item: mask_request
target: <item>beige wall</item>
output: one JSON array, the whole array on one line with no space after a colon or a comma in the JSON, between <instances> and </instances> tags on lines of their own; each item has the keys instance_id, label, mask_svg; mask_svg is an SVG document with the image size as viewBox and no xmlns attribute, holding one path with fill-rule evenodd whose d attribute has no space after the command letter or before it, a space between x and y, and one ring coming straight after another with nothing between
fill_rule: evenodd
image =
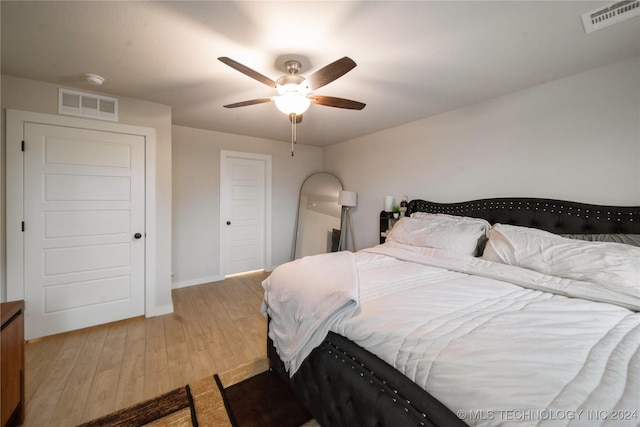
<instances>
[{"instance_id":1,"label":"beige wall","mask_svg":"<svg viewBox=\"0 0 640 427\"><path fill-rule=\"evenodd\" d=\"M167 106L129 98L119 97L119 123L156 129L156 243L156 299L155 304L159 312L170 310L172 306L171 297L171 187L171 109ZM49 114L57 114L58 91L59 85L2 75L1 80L2 136L2 148L0 156L2 183L5 183L5 112L6 108ZM2 253L0 260L1 271L0 280L1 297L4 298L6 289L6 273L5 202L5 189L3 184L0 200L3 204L0 210L2 229L0 237L0 249Z\"/></svg>"},{"instance_id":2,"label":"beige wall","mask_svg":"<svg viewBox=\"0 0 640 427\"><path fill-rule=\"evenodd\" d=\"M491 197L544 197L599 204L640 205L640 58L634 58L606 66L429 118L328 147L324 151L324 170L335 173L341 180L345 188L359 193L358 206L352 214L358 249L378 242L378 216L383 207L383 196L392 194L398 202L404 195L439 202L463 201Z\"/></svg>"},{"instance_id":3,"label":"beige wall","mask_svg":"<svg viewBox=\"0 0 640 427\"><path fill-rule=\"evenodd\" d=\"M220 207L219 202L220 180L220 151L225 150L272 155L272 264L268 269L291 260L300 187L308 176L322 169L322 150L317 147L296 145L294 158L290 155L291 143L235 135L178 126L173 126L173 211L172 215L173 243L173 279L175 287L197 284L222 279L219 265L220 251Z\"/></svg>"}]
</instances>

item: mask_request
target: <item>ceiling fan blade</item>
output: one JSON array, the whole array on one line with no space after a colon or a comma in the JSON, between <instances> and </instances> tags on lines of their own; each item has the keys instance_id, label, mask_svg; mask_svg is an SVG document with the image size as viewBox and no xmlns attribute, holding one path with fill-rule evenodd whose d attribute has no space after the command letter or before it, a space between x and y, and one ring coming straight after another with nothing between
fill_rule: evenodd
<instances>
[{"instance_id":1,"label":"ceiling fan blade","mask_svg":"<svg viewBox=\"0 0 640 427\"><path fill-rule=\"evenodd\" d=\"M296 116L296 122L295 120L296 124L303 122L302 121L303 115L301 114L297 115ZM290 116L290 121L292 121L291 117Z\"/></svg>"},{"instance_id":2,"label":"ceiling fan blade","mask_svg":"<svg viewBox=\"0 0 640 427\"><path fill-rule=\"evenodd\" d=\"M256 99L244 101L226 105L222 106L225 108L232 108L241 107L259 104L268 102L272 101L272 98L259 98L261 99Z\"/></svg>"},{"instance_id":3,"label":"ceiling fan blade","mask_svg":"<svg viewBox=\"0 0 640 427\"><path fill-rule=\"evenodd\" d=\"M360 102L342 98L328 96L316 95L312 95L308 97L311 101L313 103L326 106L346 109L361 110L367 105Z\"/></svg>"},{"instance_id":4,"label":"ceiling fan blade","mask_svg":"<svg viewBox=\"0 0 640 427\"><path fill-rule=\"evenodd\" d=\"M264 84L269 87L274 88L276 87L276 82L269 78L246 66L230 58L226 57L220 57L217 59L234 69Z\"/></svg>"},{"instance_id":5,"label":"ceiling fan blade","mask_svg":"<svg viewBox=\"0 0 640 427\"><path fill-rule=\"evenodd\" d=\"M348 57L344 57L324 67L307 77L306 80L311 91L315 90L335 80L348 72L357 65L353 60Z\"/></svg>"}]
</instances>

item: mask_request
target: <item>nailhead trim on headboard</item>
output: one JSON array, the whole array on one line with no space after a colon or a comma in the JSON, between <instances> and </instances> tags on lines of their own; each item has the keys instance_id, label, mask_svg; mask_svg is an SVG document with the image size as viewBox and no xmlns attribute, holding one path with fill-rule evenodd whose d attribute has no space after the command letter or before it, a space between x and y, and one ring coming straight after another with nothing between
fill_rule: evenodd
<instances>
[{"instance_id":1,"label":"nailhead trim on headboard","mask_svg":"<svg viewBox=\"0 0 640 427\"><path fill-rule=\"evenodd\" d=\"M533 227L559 234L606 234L611 233L640 234L640 206L604 206L549 199L529 198L494 198L455 203L436 203L423 200L412 200L408 205L406 215L416 212L425 212L482 218L492 223L501 223Z\"/></svg>"}]
</instances>

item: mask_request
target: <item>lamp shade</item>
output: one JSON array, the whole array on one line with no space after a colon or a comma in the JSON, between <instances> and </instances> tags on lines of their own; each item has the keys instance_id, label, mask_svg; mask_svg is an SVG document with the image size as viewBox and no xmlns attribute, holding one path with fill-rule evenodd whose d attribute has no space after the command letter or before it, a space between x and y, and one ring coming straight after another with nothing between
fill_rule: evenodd
<instances>
[{"instance_id":1,"label":"lamp shade","mask_svg":"<svg viewBox=\"0 0 640 427\"><path fill-rule=\"evenodd\" d=\"M394 200L395 199L391 196L385 196L384 201L384 211L387 212L391 212Z\"/></svg>"},{"instance_id":2,"label":"lamp shade","mask_svg":"<svg viewBox=\"0 0 640 427\"><path fill-rule=\"evenodd\" d=\"M357 193L352 191L348 191L342 190L339 194L338 204L347 207L353 207L357 206Z\"/></svg>"}]
</instances>

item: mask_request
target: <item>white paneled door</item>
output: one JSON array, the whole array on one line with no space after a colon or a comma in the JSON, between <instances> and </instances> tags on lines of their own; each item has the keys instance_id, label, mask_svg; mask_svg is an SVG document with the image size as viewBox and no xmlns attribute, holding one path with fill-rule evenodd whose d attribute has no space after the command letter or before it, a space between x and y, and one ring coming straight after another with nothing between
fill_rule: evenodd
<instances>
[{"instance_id":1,"label":"white paneled door","mask_svg":"<svg viewBox=\"0 0 640 427\"><path fill-rule=\"evenodd\" d=\"M24 273L26 312L26 337L33 338L58 333L144 314L145 304L144 268L145 200L145 140L143 136L25 122L24 181Z\"/></svg>"},{"instance_id":2,"label":"white paneled door","mask_svg":"<svg viewBox=\"0 0 640 427\"><path fill-rule=\"evenodd\" d=\"M268 204L270 183L270 157L243 153L223 152L221 170L221 194L222 244L221 251L223 263L223 274L227 275L256 270L265 268L267 233Z\"/></svg>"}]
</instances>

